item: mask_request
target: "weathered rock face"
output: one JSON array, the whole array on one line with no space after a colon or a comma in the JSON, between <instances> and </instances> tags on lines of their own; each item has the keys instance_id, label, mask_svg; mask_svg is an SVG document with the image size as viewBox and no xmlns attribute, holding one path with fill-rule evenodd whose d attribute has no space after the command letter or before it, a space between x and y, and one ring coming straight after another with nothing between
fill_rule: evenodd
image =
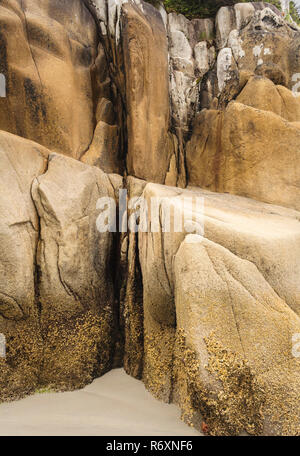
<instances>
[{"instance_id":1,"label":"weathered rock face","mask_svg":"<svg viewBox=\"0 0 300 456\"><path fill-rule=\"evenodd\" d=\"M107 371L113 349L113 318L112 311L113 295L110 258L112 251L112 234L99 232L96 225L97 215L97 202L100 197L114 198L113 189L107 176L99 169L87 166L75 160L58 155L50 155L47 172L33 180L32 195L40 221L40 237L37 256L39 301L41 325L42 330L45 335L45 361L42 375L49 384L57 376L62 385L70 383L70 371L72 372L72 354L67 351L73 348L67 345L63 351L61 345L56 348L56 342L52 337L53 326L57 332L56 338L60 337L60 328L67 321L74 325L72 337L76 337L75 329L80 330L80 326L86 325L87 344L98 343L101 360L97 366L97 355L92 367L100 373ZM60 370L63 364L67 362L67 356L70 356L70 370ZM81 382L80 373L74 365L74 376L78 375ZM94 319L84 321L87 315L93 315ZM83 347L83 355L87 355L88 347ZM82 359L80 363L84 364L87 360ZM101 328L104 334L100 334ZM84 340L79 342L85 344Z\"/></svg>"},{"instance_id":2,"label":"weathered rock face","mask_svg":"<svg viewBox=\"0 0 300 456\"><path fill-rule=\"evenodd\" d=\"M38 234L38 218L30 194L31 185L34 178L45 171L47 160L47 150L38 145L1 131L1 242L3 246L1 254L1 302L0 311L2 319L18 320L33 312L35 295L34 288L34 261L36 253L36 245ZM25 303L24 296L28 297Z\"/></svg>"},{"instance_id":3,"label":"weathered rock face","mask_svg":"<svg viewBox=\"0 0 300 456\"><path fill-rule=\"evenodd\" d=\"M177 185L181 187L186 187L186 172L185 167L184 152L186 140L190 133L191 126L199 105L199 90L200 84L206 74L213 66L216 58L214 44L213 46L214 26L212 19L195 19L191 21L186 18L182 15L174 13L163 16L168 35L169 55L169 63L170 83L169 87L171 102L171 119L172 129L176 135L175 152L171 159L168 175L164 183L167 185Z\"/></svg>"},{"instance_id":4,"label":"weathered rock face","mask_svg":"<svg viewBox=\"0 0 300 456\"><path fill-rule=\"evenodd\" d=\"M239 68L248 71L268 77L276 84L280 84L290 88L292 87L292 73L291 56L286 50L291 48L294 39L299 35L299 31L294 30L280 17L269 8L266 8L260 11L256 11L254 15L247 25L239 31L239 37L233 30L230 34L228 40L229 45L232 49ZM245 51L242 50L245 46Z\"/></svg>"},{"instance_id":5,"label":"weathered rock face","mask_svg":"<svg viewBox=\"0 0 300 456\"><path fill-rule=\"evenodd\" d=\"M168 49L165 28L160 13L148 4L143 4L143 12L135 5L125 4L122 17L122 42L124 53L124 60L126 79L126 89L128 144L127 167L129 174L142 179L159 182L164 182L169 163L173 145L172 138L168 135L169 121L168 62ZM146 128L149 122L152 128Z\"/></svg>"},{"instance_id":6,"label":"weathered rock face","mask_svg":"<svg viewBox=\"0 0 300 456\"><path fill-rule=\"evenodd\" d=\"M18 397L44 383L60 389L79 387L87 383L96 372L103 373L110 367L114 349L113 338L114 333L112 276L110 262L112 251L112 233L99 233L96 226L97 210L97 200L102 197L114 197L113 189L107 176L102 171L61 155L54 155L38 144L1 131L1 219L0 236L3 245L0 264L0 331L5 335L8 353L6 362L1 359L1 400Z\"/></svg>"},{"instance_id":7,"label":"weathered rock face","mask_svg":"<svg viewBox=\"0 0 300 456\"><path fill-rule=\"evenodd\" d=\"M299 292L297 284L300 264L296 253L300 238L299 212L293 211L234 196L202 192L197 189L182 191L157 185L147 184L144 196L150 208L151 198L161 198L161 207L158 232L139 233L140 257L143 277L145 342L144 380L146 385L155 396L166 401L174 400L180 403L185 419L199 427L199 410L213 433L235 434L245 430L250 433L282 433L288 424L275 419L282 406L285 410L296 400L300 377L299 363L292 358L291 343L293 334L299 330ZM168 212L167 198L185 220L185 230L177 234L171 222L171 232L163 232ZM203 198L204 212L188 211L183 214L183 201L196 197ZM190 231L192 216L196 221L195 229L204 226L204 235L185 235ZM278 375L274 366L283 365L289 372L288 380ZM299 403L293 408L297 416L289 429L299 426ZM265 384L276 384L277 398L266 388ZM249 410L245 417L243 400L247 400ZM293 375L294 379L292 386L288 381ZM291 268L296 272L291 277Z\"/></svg>"},{"instance_id":8,"label":"weathered rock face","mask_svg":"<svg viewBox=\"0 0 300 456\"><path fill-rule=\"evenodd\" d=\"M7 339L7 357L0 359L0 400L18 398L42 385L62 390L78 388L112 368L123 365L127 373L143 380L147 388L159 399L180 405L183 420L213 435L261 434L270 435L299 435L299 413L300 365L293 349L294 336L300 334L300 221L299 190L300 100L298 96L300 67L300 32L295 24L286 23L278 9L267 3L242 3L220 9L215 19L189 19L140 0L85 0L63 1L3 0L0 7L0 243L0 331ZM110 232L99 229L114 217L108 206L121 209ZM139 220L140 230L132 229Z\"/></svg>"},{"instance_id":9,"label":"weathered rock face","mask_svg":"<svg viewBox=\"0 0 300 456\"><path fill-rule=\"evenodd\" d=\"M92 73L94 108L94 113L97 124L94 131L92 139L87 150L81 158L81 161L92 166L97 166L107 173L118 173L122 174L124 171L124 157L122 153L122 109L118 108L120 101L118 101L115 87L112 82L110 75L109 65L104 47L100 42L97 51L98 53ZM118 109L121 113L117 113Z\"/></svg>"},{"instance_id":10,"label":"weathered rock face","mask_svg":"<svg viewBox=\"0 0 300 456\"><path fill-rule=\"evenodd\" d=\"M87 308L95 310L100 303L103 308L110 302L110 285L107 274L108 261L111 249L111 234L98 232L96 225L97 213L97 200L102 197L113 197L113 190L107 176L99 169L86 166L77 161L58 155L50 155L47 172L34 180L32 188L32 196L40 219L41 239L38 251L38 262L41 276L40 287L40 302L47 319L50 313L54 311L54 316L61 312L68 312L75 315ZM102 251L99 259L94 258L97 250ZM55 301L58 309L53 309L51 304Z\"/></svg>"},{"instance_id":11,"label":"weathered rock face","mask_svg":"<svg viewBox=\"0 0 300 456\"><path fill-rule=\"evenodd\" d=\"M296 26L287 23L275 8L262 3L238 4L233 7L225 7L220 9L216 19L217 45L219 50L216 66L207 79L213 81L216 74L217 84L211 84L212 88L205 107L213 109L202 110L196 117L192 136L186 148L186 160L188 180L189 184L203 187L215 191L227 192L251 197L263 201L299 209L297 189L297 160L299 141L299 99L297 92L297 77L300 68L296 50L300 34Z\"/></svg>"},{"instance_id":12,"label":"weathered rock face","mask_svg":"<svg viewBox=\"0 0 300 456\"><path fill-rule=\"evenodd\" d=\"M236 99L240 103L257 109L263 111L271 111L289 122L300 122L300 101L299 97L295 97L291 91L280 85L276 85L269 79L258 76L250 78L248 82Z\"/></svg>"},{"instance_id":13,"label":"weathered rock face","mask_svg":"<svg viewBox=\"0 0 300 456\"><path fill-rule=\"evenodd\" d=\"M224 108L228 101L235 98L250 76L255 74L264 76L270 79L277 85L282 85L295 90L298 79L297 75L299 71L298 53L299 29L295 24L287 23L283 18L281 13L272 5L268 3L259 2L257 3L242 3L229 7L224 7L219 10L216 19L216 45L218 53L216 66L206 76L203 82L200 100L202 108L208 108L215 104L217 96L219 105Z\"/></svg>"},{"instance_id":14,"label":"weathered rock face","mask_svg":"<svg viewBox=\"0 0 300 456\"><path fill-rule=\"evenodd\" d=\"M197 19L190 21L183 16L172 13L168 15L162 8L157 9L143 1L106 2L86 0L86 3L97 18L104 37L107 52L111 55L113 79L121 95L122 101L126 106L126 145L128 149L126 163L127 172L137 178L184 187L186 183L184 156L185 140L197 109L199 100L199 85L204 75L215 63L215 49L212 42L214 31L213 19ZM89 151L83 159L86 163L95 164L94 153Z\"/></svg>"},{"instance_id":15,"label":"weathered rock face","mask_svg":"<svg viewBox=\"0 0 300 456\"><path fill-rule=\"evenodd\" d=\"M274 85L270 80L258 77L251 79L238 97L236 102L231 102L223 112L214 110L202 111L198 116L192 138L187 147L187 165L190 184L200 186L215 191L227 192L252 197L256 199L293 208L300 210L297 186L299 179L297 175L297 162L300 158L299 154L300 132L297 122L299 122L299 98L295 98L289 90L283 87Z\"/></svg>"},{"instance_id":16,"label":"weathered rock face","mask_svg":"<svg viewBox=\"0 0 300 456\"><path fill-rule=\"evenodd\" d=\"M91 72L97 53L97 41L96 28L93 19L80 0L73 1L71 6L69 1L54 1L43 0L39 2L32 0L21 1L5 0L0 5L1 35L1 62L0 71L5 75L7 83L7 98L0 98L0 128L38 142L53 150L78 158L88 147L92 138L94 126ZM75 18L70 22L70 17Z\"/></svg>"},{"instance_id":17,"label":"weathered rock face","mask_svg":"<svg viewBox=\"0 0 300 456\"><path fill-rule=\"evenodd\" d=\"M213 65L215 61L215 49L212 43L214 28L213 21L209 19L197 19L190 21L183 16L175 13L170 13L167 17L167 24L169 36L170 67L171 77L170 89L172 104L172 112L175 126L188 130L197 108L199 89L198 85L203 76Z\"/></svg>"},{"instance_id":18,"label":"weathered rock face","mask_svg":"<svg viewBox=\"0 0 300 456\"><path fill-rule=\"evenodd\" d=\"M122 330L124 342L124 356L123 363L125 371L130 375L141 380L143 372L144 313L143 298L143 291L141 271L139 259L139 254L138 233L133 231L131 232L122 233L120 241L120 279L120 326ZM129 200L133 201L132 208L130 204L128 213L129 219L135 215L134 209L139 207L139 202L147 182L130 176L126 179L126 186ZM126 214L121 222L125 223Z\"/></svg>"},{"instance_id":19,"label":"weathered rock face","mask_svg":"<svg viewBox=\"0 0 300 456\"><path fill-rule=\"evenodd\" d=\"M110 125L103 121L99 121L96 127L92 143L88 150L81 159L82 162L92 166L97 166L107 173L122 173L124 166L122 160L119 156L119 131L117 125Z\"/></svg>"},{"instance_id":20,"label":"weathered rock face","mask_svg":"<svg viewBox=\"0 0 300 456\"><path fill-rule=\"evenodd\" d=\"M32 180L46 169L48 151L41 146L5 132L0 133L0 172L1 176L0 207L1 218L0 227L1 250L0 259L0 332L5 335L9 349L6 362L1 358L1 373L0 377L1 399L8 399L17 397L34 389L38 382L38 377L42 356L41 334L38 323L38 310L35 293L35 266L38 235L38 218L30 194Z\"/></svg>"},{"instance_id":21,"label":"weathered rock face","mask_svg":"<svg viewBox=\"0 0 300 456\"><path fill-rule=\"evenodd\" d=\"M187 400L186 391L177 386L177 393L188 416L195 420L193 413L195 409L202 410L208 427L215 434L237 434L243 431L253 434L264 433L270 435L297 432L299 424L299 413L298 390L300 382L300 365L291 355L291 341L293 336L299 329L300 321L271 288L264 278L252 263L241 259L216 244L197 236L186 238L180 247L175 259L177 327L178 337L176 374L179 381L186 382L187 391L190 392L190 405ZM278 367L273 368L280 365L288 375L278 375ZM287 419L283 420L282 410L289 410ZM189 352L194 353L194 358L189 363ZM243 407L247 401L247 414ZM196 369L197 378L192 377Z\"/></svg>"},{"instance_id":22,"label":"weathered rock face","mask_svg":"<svg viewBox=\"0 0 300 456\"><path fill-rule=\"evenodd\" d=\"M1 69L6 81L6 96L1 99L0 128L19 135L1 132L2 174L1 209L2 221L0 233L4 247L1 262L1 329L6 337L8 348L7 362L1 360L1 398L16 397L33 390L39 384L47 384L60 389L80 387L111 366L114 349L113 337L114 325L114 295L110 262L112 255L112 234L99 233L96 227L98 197L115 197L109 178L102 171L52 153L38 144L27 141L20 136L33 139L57 152L79 159L89 146L94 135L92 150L96 166L106 164L105 172L114 172L118 163L118 129L111 99L111 82L108 75L108 66L103 47L99 42L96 22L81 0L75 0L70 7L69 2L32 2L6 1L1 3L0 10L2 52ZM116 159L107 157L105 134L110 137ZM97 120L99 129L94 133L94 127ZM118 171L124 169L120 163Z\"/></svg>"}]
</instances>

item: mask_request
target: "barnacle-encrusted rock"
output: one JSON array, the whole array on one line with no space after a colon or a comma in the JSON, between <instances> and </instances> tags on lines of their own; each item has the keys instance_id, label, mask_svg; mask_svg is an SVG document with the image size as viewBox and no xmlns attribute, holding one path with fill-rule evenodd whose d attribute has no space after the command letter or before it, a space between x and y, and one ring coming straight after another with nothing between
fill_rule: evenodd
<instances>
[{"instance_id":1,"label":"barnacle-encrusted rock","mask_svg":"<svg viewBox=\"0 0 300 456\"><path fill-rule=\"evenodd\" d=\"M183 420L210 435L300 435L299 408L300 375L298 338L300 333L300 214L299 195L300 97L300 33L296 23L288 22L274 6L265 2L241 3L221 8L215 18L190 19L141 0L1 0L0 13L0 342L6 341L6 358L0 358L0 400L17 399L43 385L58 390L78 389L113 367L123 366L128 374L141 379L156 398L180 405Z\"/></svg>"},{"instance_id":2,"label":"barnacle-encrusted rock","mask_svg":"<svg viewBox=\"0 0 300 456\"><path fill-rule=\"evenodd\" d=\"M144 346L144 381L147 387L157 397L166 401L175 401L181 405L185 419L199 427L201 414L213 434L235 435L244 431L255 434L280 434L288 429L280 419L281 407L289 408L292 402L295 415L291 420L292 429L299 429L299 403L295 402L300 380L300 364L292 355L292 338L300 330L298 275L300 264L298 258L300 231L298 212L229 195L215 194L194 189L184 191L152 184L148 184L143 192L149 208L153 197L159 198L161 204L158 230L139 234L140 258L143 278L145 339ZM193 199L196 208L196 198L203 199L204 211L184 210L184 204ZM180 334L184 334L186 348L193 353L194 372L185 357L185 350L180 344ZM172 223L183 217L185 230L177 233ZM171 206L171 232L164 232ZM290 373L287 379L278 373L278 365ZM203 224L205 233L187 235L191 228L200 233ZM279 394L273 398L271 385Z\"/></svg>"}]
</instances>

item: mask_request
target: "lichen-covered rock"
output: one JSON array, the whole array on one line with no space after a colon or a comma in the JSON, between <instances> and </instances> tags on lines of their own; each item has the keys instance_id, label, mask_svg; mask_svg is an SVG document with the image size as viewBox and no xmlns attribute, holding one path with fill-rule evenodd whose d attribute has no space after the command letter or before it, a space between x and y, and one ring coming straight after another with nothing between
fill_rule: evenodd
<instances>
[{"instance_id":1,"label":"lichen-covered rock","mask_svg":"<svg viewBox=\"0 0 300 456\"><path fill-rule=\"evenodd\" d=\"M283 433L283 428L299 432L298 401L292 408L296 415L291 414L289 425L277 418L282 406L289 409L291 402L296 401L300 378L299 364L292 354L292 336L299 331L299 291L296 291L299 266L298 253L300 234L298 212L237 197L201 191L197 189L183 190L148 184L143 193L149 205L152 197L161 198L161 207L158 231L139 234L140 258L143 278L145 339L144 346L144 381L147 387L157 397L166 401L176 400L181 406L186 420L199 427L200 414L213 434L235 435L241 432L275 434ZM172 223L175 219L171 211L171 232L162 232L170 201L177 213L185 216L185 230L177 233ZM183 213L183 200L203 197L204 214L191 211ZM204 225L204 237L198 234L185 237L193 217L198 225ZM294 377L293 384L277 373L278 365L283 365ZM265 390L265 384L271 384L279 395L273 398L272 388ZM244 410L244 401L248 403L247 415ZM289 272L295 270L293 278Z\"/></svg>"},{"instance_id":2,"label":"lichen-covered rock","mask_svg":"<svg viewBox=\"0 0 300 456\"><path fill-rule=\"evenodd\" d=\"M289 409L290 429L299 430L300 420L297 392L300 382L300 364L292 357L291 344L293 335L299 331L300 320L276 294L253 263L241 259L219 245L195 235L189 235L180 247L174 261L175 275L175 300L178 331L184 333L186 347L195 353L194 365L197 369L197 379L193 378L189 368L185 370L187 384L190 389L192 409L197 405L213 435L236 435L244 431L250 434L275 434L284 432L284 421L277 418L279 412L295 400L293 407ZM288 370L294 378L292 386L288 379L278 378L277 371L279 365ZM273 383L274 393L270 393L264 386ZM275 384L282 394L275 394ZM272 411L267 410L271 401ZM247 402L247 414L243 407Z\"/></svg>"},{"instance_id":3,"label":"lichen-covered rock","mask_svg":"<svg viewBox=\"0 0 300 456\"><path fill-rule=\"evenodd\" d=\"M0 401L18 398L42 385L61 390L79 388L111 368L123 366L128 374L141 379L156 398L180 405L184 421L212 435L262 434L267 435L299 435L300 365L293 349L294 336L300 334L300 224L299 186L300 104L300 31L295 23L286 21L274 5L262 2L240 3L220 9L215 19L190 19L143 0L2 0L0 10L0 329L7 341L7 358L0 358ZM121 233L98 231L99 214L110 203Z\"/></svg>"},{"instance_id":4,"label":"lichen-covered rock","mask_svg":"<svg viewBox=\"0 0 300 456\"><path fill-rule=\"evenodd\" d=\"M0 332L5 337L7 358L0 359L0 400L17 398L34 390L37 384L42 355L41 333L39 327L39 316L36 295L36 255L38 239L39 222L30 193L33 179L45 171L47 163L48 150L37 144L5 132L0 132L0 229L1 252L0 257Z\"/></svg>"},{"instance_id":5,"label":"lichen-covered rock","mask_svg":"<svg viewBox=\"0 0 300 456\"><path fill-rule=\"evenodd\" d=\"M130 375L141 380L143 372L143 365L144 317L143 294L142 280L139 257L138 233L133 231L127 231L122 234L120 242L121 246L120 251L120 271L121 275L120 294L120 314L121 326L124 338L124 354L123 363L125 371ZM147 182L130 176L126 179L126 189L128 193L128 197L133 203L129 204L127 217L124 213L123 223L128 222L134 215L134 208L138 209L140 199Z\"/></svg>"},{"instance_id":6,"label":"lichen-covered rock","mask_svg":"<svg viewBox=\"0 0 300 456\"><path fill-rule=\"evenodd\" d=\"M225 88L227 83L235 79L238 79L238 72L235 60L231 48L224 48L218 53L217 66L217 70L218 88L221 93Z\"/></svg>"},{"instance_id":7,"label":"lichen-covered rock","mask_svg":"<svg viewBox=\"0 0 300 456\"><path fill-rule=\"evenodd\" d=\"M91 381L95 374L102 374L111 366L114 349L114 297L110 267L112 251L112 233L99 233L96 226L98 197L111 197L114 201L115 195L110 180L102 171L61 155L56 155L36 143L2 131L0 135L1 187L0 204L1 218L0 235L2 246L0 258L0 331L6 339L7 357L0 360L0 400L15 399L33 391L41 384L61 389L70 389L82 386Z\"/></svg>"},{"instance_id":8,"label":"lichen-covered rock","mask_svg":"<svg viewBox=\"0 0 300 456\"><path fill-rule=\"evenodd\" d=\"M262 75L272 80L275 84L284 86L292 90L295 85L295 74L299 73L298 45L300 34L298 27L285 21L277 9L268 3L252 3L238 4L233 7L225 7L220 9L216 19L217 37L217 42L219 50L219 57L226 49L230 48L242 82L243 74ZM226 95L227 100L231 99L239 92L239 86L235 83L235 87L230 89L232 93ZM223 73L219 82L219 93L225 89ZM229 85L233 83L233 79L229 74L226 80Z\"/></svg>"},{"instance_id":9,"label":"lichen-covered rock","mask_svg":"<svg viewBox=\"0 0 300 456\"><path fill-rule=\"evenodd\" d=\"M75 327L79 331L78 325L87 325L87 332L82 331L87 343L93 342L93 331L97 331L97 326L103 324L107 330L102 339L98 339L99 355L95 355L94 364L88 368L102 373L109 367L110 355L113 349L112 333L113 329L113 293L111 272L109 268L112 248L112 233L98 231L96 222L98 217L97 202L99 198L105 197L114 199L114 192L108 177L102 171L61 155L50 154L46 173L36 178L33 183L32 194L40 220L40 237L37 256L39 275L38 283L42 330L45 334L46 358L41 376L46 381L62 386L77 383L70 373L73 360L72 353L65 353L60 346L55 349L55 342L48 333L56 331L58 338L62 327L62 332L66 330L65 326L73 326L73 336L76 340ZM85 320L88 312L96 317L93 324ZM77 373L77 381L81 382L85 375L83 370ZM47 347L48 339L54 346ZM84 346L84 340L77 340ZM101 360L97 366L98 356ZM101 323L97 324L97 317ZM74 357L77 355L75 347ZM70 368L67 366L70 359ZM71 343L69 349L73 350Z\"/></svg>"},{"instance_id":10,"label":"lichen-covered rock","mask_svg":"<svg viewBox=\"0 0 300 456\"><path fill-rule=\"evenodd\" d=\"M267 8L271 11L267 14L271 14L273 21L279 21L277 22L288 26L283 19L281 13L273 4L265 2L247 2L245 3L238 3L232 6L225 6L220 8L216 16L216 40L218 48L219 49L227 46L230 35L233 30L240 31L251 22L254 16L260 17L261 11ZM272 20L268 21L266 19L265 24L260 24L264 27L265 26L271 25Z\"/></svg>"},{"instance_id":11,"label":"lichen-covered rock","mask_svg":"<svg viewBox=\"0 0 300 456\"><path fill-rule=\"evenodd\" d=\"M175 126L188 130L197 108L199 95L199 84L202 78L214 64L215 58L215 50L212 44L213 32L213 21L209 19L195 19L190 21L182 15L174 13L170 13L167 17L167 22L169 42L170 64L170 92L172 104L172 116L174 120Z\"/></svg>"}]
</instances>

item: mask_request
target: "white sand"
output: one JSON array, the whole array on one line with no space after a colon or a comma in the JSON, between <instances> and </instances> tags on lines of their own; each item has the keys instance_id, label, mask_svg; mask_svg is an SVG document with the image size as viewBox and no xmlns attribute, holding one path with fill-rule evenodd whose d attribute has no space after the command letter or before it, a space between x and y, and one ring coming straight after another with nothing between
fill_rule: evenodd
<instances>
[{"instance_id":1,"label":"white sand","mask_svg":"<svg viewBox=\"0 0 300 456\"><path fill-rule=\"evenodd\" d=\"M143 383L128 376L123 369L115 369L83 389L74 392L58 393L36 394L16 402L0 404L0 436L28 436L49 435L72 436L76 435L107 436L138 436L149 435L184 436L201 435L180 421L180 410L174 405L168 405L155 400L145 389Z\"/></svg>"}]
</instances>

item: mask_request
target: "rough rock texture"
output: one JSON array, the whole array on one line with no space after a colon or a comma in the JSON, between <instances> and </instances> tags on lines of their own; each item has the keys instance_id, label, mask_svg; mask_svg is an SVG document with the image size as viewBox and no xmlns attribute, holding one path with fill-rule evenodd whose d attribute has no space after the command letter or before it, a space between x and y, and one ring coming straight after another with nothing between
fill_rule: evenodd
<instances>
[{"instance_id":1,"label":"rough rock texture","mask_svg":"<svg viewBox=\"0 0 300 456\"><path fill-rule=\"evenodd\" d=\"M0 72L5 75L7 83L7 98L0 98L0 128L10 132L36 141L55 151L64 153L77 158L87 149L91 141L94 127L91 70L96 57L97 45L96 27L92 18L80 0L72 1L72 5L67 1L3 0L0 5L1 45L1 55ZM70 17L75 18L70 22Z\"/></svg>"},{"instance_id":2,"label":"rough rock texture","mask_svg":"<svg viewBox=\"0 0 300 456\"><path fill-rule=\"evenodd\" d=\"M1 255L0 330L6 336L8 355L7 361L2 367L1 398L15 397L30 391L41 383L62 389L83 386L96 372L103 373L109 368L114 349L112 335L114 330L112 277L110 262L112 247L112 237L111 233L101 234L96 229L97 210L96 205L98 198L108 196L114 198L113 189L108 178L102 171L61 155L54 155L38 144L1 131L1 210L2 220L0 234L3 246Z\"/></svg>"},{"instance_id":3,"label":"rough rock texture","mask_svg":"<svg viewBox=\"0 0 300 456\"><path fill-rule=\"evenodd\" d=\"M221 8L216 18L217 38L218 48L232 53L232 61L237 67L238 73L234 79L227 74L227 81L231 87L227 88L227 97L233 96L239 89L239 83L243 83L243 79L252 74L262 75L272 80L276 84L280 84L292 90L294 84L294 75L298 66L299 29L295 26L284 21L277 9L271 5L262 3L255 4L238 4L233 7L227 7ZM222 66L223 78L228 72L227 68Z\"/></svg>"},{"instance_id":4,"label":"rough rock texture","mask_svg":"<svg viewBox=\"0 0 300 456\"><path fill-rule=\"evenodd\" d=\"M202 412L208 427L214 435L235 433L245 431L251 434L266 433L270 435L280 433L295 432L299 425L299 403L297 391L300 383L300 363L293 359L291 353L291 342L293 334L299 331L300 320L275 293L253 263L241 259L219 245L197 236L186 238L180 247L175 259L175 295L178 337L180 345L180 335L185 335L185 344L195 355L194 364L182 372L177 370L176 375L186 377L187 388L191 396L191 408L197 406ZM177 392L185 410L187 398L182 395L179 387ZM288 377L278 375L278 366L289 373ZM285 419L282 410L289 410L289 414ZM197 379L193 378L194 370L197 365ZM273 383L273 393L266 388ZM245 401L247 405L247 413L245 414ZM187 415L192 412L188 408Z\"/></svg>"},{"instance_id":5,"label":"rough rock texture","mask_svg":"<svg viewBox=\"0 0 300 456\"><path fill-rule=\"evenodd\" d=\"M212 41L214 30L213 20L207 19L197 19L190 21L182 15L171 13L168 16L167 23L169 39L170 65L171 77L170 88L172 104L172 110L175 126L187 130L194 116L198 101L199 90L198 85L204 75L213 66L215 59L215 50Z\"/></svg>"},{"instance_id":6,"label":"rough rock texture","mask_svg":"<svg viewBox=\"0 0 300 456\"><path fill-rule=\"evenodd\" d=\"M148 389L159 399L180 402L185 420L199 426L199 410L212 433L235 434L245 430L249 433L281 433L299 426L299 402L292 408L297 414L295 420L291 412L290 425L281 420L280 412L296 400L300 377L300 367L291 355L292 334L299 332L299 293L298 286L299 256L296 252L300 237L299 212L232 196L200 191L196 189L183 191L148 183L143 195L149 204L153 197L160 198L161 206L158 232L139 234L140 257L143 279L144 301L145 350L144 381ZM204 198L204 214L198 213L198 220L195 226L197 232L204 223L204 238L198 234L185 237L191 229L190 218L197 216L197 211L185 211L185 231L176 234L171 222L171 232L163 233L163 222L167 216L167 198L183 216L182 202L185 198ZM282 365L290 374L288 379L277 375L278 365ZM276 385L277 397L265 389L264 383ZM249 409L246 417L243 403L246 399ZM288 382L294 377L293 386ZM293 278L290 270L295 271Z\"/></svg>"},{"instance_id":7,"label":"rough rock texture","mask_svg":"<svg viewBox=\"0 0 300 456\"><path fill-rule=\"evenodd\" d=\"M144 15L136 5L125 4L122 17L122 42L124 53L124 62L126 78L126 87L128 142L127 167L129 174L142 179L163 183L166 175L172 151L173 142L168 133L170 108L169 109L167 40L163 21L159 12L149 5L144 4ZM149 123L151 128L146 128Z\"/></svg>"},{"instance_id":8,"label":"rough rock texture","mask_svg":"<svg viewBox=\"0 0 300 456\"><path fill-rule=\"evenodd\" d=\"M123 120L126 124L125 142L128 149L126 164L127 172L135 177L155 182L184 187L186 183L184 156L185 142L199 103L199 85L204 75L215 63L215 49L213 45L214 25L212 19L196 19L191 21L182 16L174 13L168 14L161 8L157 9L143 1L110 2L104 6L102 0L93 1L86 0L86 3L96 17L103 34L106 50L111 57L112 77L122 100L122 104L126 104L126 115ZM88 152L83 160L90 164L95 164L93 153Z\"/></svg>"},{"instance_id":9,"label":"rough rock texture","mask_svg":"<svg viewBox=\"0 0 300 456\"><path fill-rule=\"evenodd\" d=\"M299 28L286 22L275 8L262 3L254 4L238 4L233 7L224 7L219 10L216 20L216 42L219 50L215 69L208 73L206 84L211 80L211 89L205 106L209 110L204 109L196 115L192 135L186 147L186 162L188 183L216 191L227 192L247 196L263 201L299 209L297 188L298 184L297 167L299 139L299 104L297 76L300 69L298 55Z\"/></svg>"},{"instance_id":10,"label":"rough rock texture","mask_svg":"<svg viewBox=\"0 0 300 456\"><path fill-rule=\"evenodd\" d=\"M122 173L124 166L122 160L119 156L119 133L117 125L110 125L100 120L96 127L92 143L88 150L81 159L81 161L89 165L98 167L107 173Z\"/></svg>"},{"instance_id":11,"label":"rough rock texture","mask_svg":"<svg viewBox=\"0 0 300 456\"><path fill-rule=\"evenodd\" d=\"M1 301L0 312L3 319L18 320L33 311L34 303L34 263L38 233L38 218L30 194L31 185L34 178L43 173L46 168L48 151L39 145L7 133L1 132L1 213ZM27 302L21 299L25 296L27 297Z\"/></svg>"},{"instance_id":12,"label":"rough rock texture","mask_svg":"<svg viewBox=\"0 0 300 456\"><path fill-rule=\"evenodd\" d=\"M97 202L100 197L113 197L112 187L107 176L101 170L86 166L77 161L58 155L50 155L47 172L33 181L32 194L40 218L41 238L38 253L38 262L41 276L40 289L40 300L43 311L51 313L52 304L54 300L59 308L55 310L55 316L59 312L68 312L75 314L87 307L94 310L101 299L103 307L109 302L110 284L107 275L107 268L111 247L111 233L100 234L96 228L97 210ZM96 251L101 252L100 258L94 256Z\"/></svg>"},{"instance_id":13,"label":"rough rock texture","mask_svg":"<svg viewBox=\"0 0 300 456\"><path fill-rule=\"evenodd\" d=\"M271 80L260 76L256 76L249 79L248 83L245 86L236 99L240 103L264 111L270 111L280 116L289 122L300 122L300 97L295 97L292 92L283 86L274 84Z\"/></svg>"},{"instance_id":14,"label":"rough rock texture","mask_svg":"<svg viewBox=\"0 0 300 456\"><path fill-rule=\"evenodd\" d=\"M300 435L299 409L300 369L294 342L300 331L300 221L298 160L300 140L300 31L295 24L286 22L276 7L262 2L242 3L220 9L216 18L191 20L140 0L82 0L64 1L2 0L0 8L0 211L0 333L6 337L7 356L0 359L0 400L15 399L44 386L62 390L80 388L111 368L123 366L127 373L142 380L156 398L180 405L184 421L212 435ZM112 232L99 231L100 221L111 223Z\"/></svg>"},{"instance_id":15,"label":"rough rock texture","mask_svg":"<svg viewBox=\"0 0 300 456\"><path fill-rule=\"evenodd\" d=\"M120 293L120 326L124 335L124 358L123 362L125 371L133 377L141 379L143 371L143 351L144 329L144 317L143 294L142 280L139 256L138 233L133 230L129 232L127 230L121 235L120 244L120 270L121 274ZM135 217L135 209L139 210L140 206L140 199L147 182L130 176L126 180L126 189L128 193L128 197L132 202L128 208L128 214L122 217L122 224L125 230L125 224L129 225L131 218Z\"/></svg>"},{"instance_id":16,"label":"rough rock texture","mask_svg":"<svg viewBox=\"0 0 300 456\"><path fill-rule=\"evenodd\" d=\"M8 399L21 395L32 390L38 382L38 372L41 361L41 336L38 324L38 310L35 293L35 267L39 225L37 215L30 194L33 179L45 171L47 162L48 151L41 146L32 142L1 131L0 136L0 172L1 176L0 207L1 218L0 229L1 250L0 259L0 332L5 335L10 350L6 362L1 358L1 375L0 379L1 391L1 398Z\"/></svg>"},{"instance_id":17,"label":"rough rock texture","mask_svg":"<svg viewBox=\"0 0 300 456\"><path fill-rule=\"evenodd\" d=\"M292 93L283 87L278 88L269 81L263 79L250 81L235 102L231 102L223 112L214 110L202 111L197 118L193 135L187 147L187 166L190 184L200 186L215 191L227 192L251 197L263 201L293 208L300 210L299 203L297 165L299 159L300 130L297 124L299 117L299 99L293 97ZM271 90L272 98L253 98L253 92L254 86L258 94L261 89L265 95ZM266 112L263 108L270 109ZM283 117L273 112L280 113Z\"/></svg>"},{"instance_id":18,"label":"rough rock texture","mask_svg":"<svg viewBox=\"0 0 300 456\"><path fill-rule=\"evenodd\" d=\"M40 237L37 256L39 301L42 332L51 331L51 325L55 325L59 338L60 328L65 320L72 321L88 313L98 316L107 333L102 340L98 341L101 345L100 352L102 368L98 367L99 372L105 371L110 360L110 351L112 351L112 342L111 335L113 330L112 309L113 295L111 273L109 269L112 245L112 233L99 233L96 226L98 198L113 197L113 189L107 176L99 169L87 166L75 160L58 155L50 155L47 172L33 181L32 194L40 221ZM67 362L66 357L68 353L61 353L61 347L57 350L51 346L52 339L48 348L46 335L46 360L43 375L53 381L53 371L61 369L61 364ZM58 381L70 382L70 371L65 367Z\"/></svg>"}]
</instances>

